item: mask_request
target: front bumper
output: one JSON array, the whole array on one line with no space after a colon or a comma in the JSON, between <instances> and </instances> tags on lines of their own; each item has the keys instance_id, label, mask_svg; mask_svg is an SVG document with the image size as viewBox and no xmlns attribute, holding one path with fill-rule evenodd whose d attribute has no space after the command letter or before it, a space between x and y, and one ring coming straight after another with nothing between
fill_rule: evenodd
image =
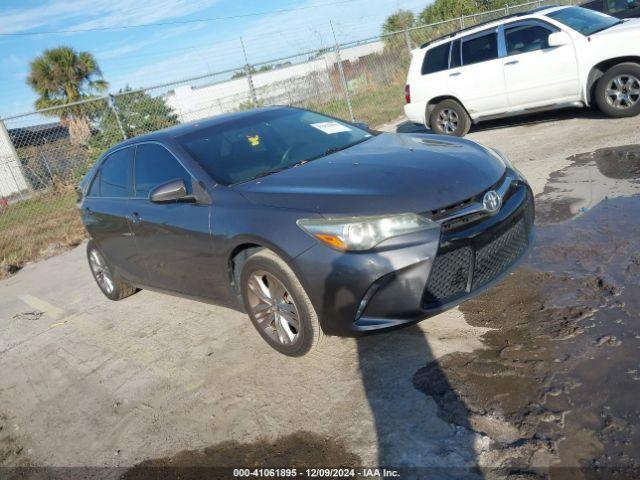
<instances>
[{"instance_id":1,"label":"front bumper","mask_svg":"<svg viewBox=\"0 0 640 480\"><path fill-rule=\"evenodd\" d=\"M525 256L532 244L534 233L534 201L529 186L519 179L514 185L497 214L451 230L436 229L396 238L383 243L373 252L351 253L345 254L317 245L296 258L294 262L321 322L324 332L331 335L352 336L371 331L390 328L420 321L458 304L489 288L511 271Z\"/></svg>"}]
</instances>

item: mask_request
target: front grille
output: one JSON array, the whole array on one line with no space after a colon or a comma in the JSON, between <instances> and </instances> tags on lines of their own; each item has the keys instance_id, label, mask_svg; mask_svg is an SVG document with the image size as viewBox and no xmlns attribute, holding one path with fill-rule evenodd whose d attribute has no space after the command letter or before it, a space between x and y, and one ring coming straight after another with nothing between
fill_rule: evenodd
<instances>
[{"instance_id":1,"label":"front grille","mask_svg":"<svg viewBox=\"0 0 640 480\"><path fill-rule=\"evenodd\" d=\"M517 261L527 249L534 216L534 206L531 194L527 191L523 207L523 212L515 223L499 235L479 244L466 245L440 253L435 258L424 295L423 301L425 308L430 308L447 303L466 293L471 292L485 285L497 277Z\"/></svg>"}]
</instances>

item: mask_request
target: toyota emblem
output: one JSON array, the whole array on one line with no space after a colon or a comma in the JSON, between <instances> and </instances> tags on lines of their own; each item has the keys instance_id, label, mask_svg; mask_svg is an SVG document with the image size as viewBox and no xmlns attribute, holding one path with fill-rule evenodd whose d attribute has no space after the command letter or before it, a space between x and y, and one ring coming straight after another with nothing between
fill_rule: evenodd
<instances>
[{"instance_id":1,"label":"toyota emblem","mask_svg":"<svg viewBox=\"0 0 640 480\"><path fill-rule=\"evenodd\" d=\"M495 190L491 190L486 192L483 198L483 206L486 212L493 214L499 210L501 206L502 200L499 194Z\"/></svg>"}]
</instances>

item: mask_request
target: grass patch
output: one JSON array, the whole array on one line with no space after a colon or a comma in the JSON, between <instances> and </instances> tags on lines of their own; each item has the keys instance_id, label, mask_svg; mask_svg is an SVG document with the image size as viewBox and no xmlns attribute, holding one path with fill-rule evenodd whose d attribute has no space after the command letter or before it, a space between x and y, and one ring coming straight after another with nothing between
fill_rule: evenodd
<instances>
[{"instance_id":1,"label":"grass patch","mask_svg":"<svg viewBox=\"0 0 640 480\"><path fill-rule=\"evenodd\" d=\"M24 263L41 258L50 244L58 243L64 246L77 244L87 236L76 206L76 196L73 190L62 191L54 191L12 204L6 209L0 211L0 264L6 264L22 266Z\"/></svg>"}]
</instances>

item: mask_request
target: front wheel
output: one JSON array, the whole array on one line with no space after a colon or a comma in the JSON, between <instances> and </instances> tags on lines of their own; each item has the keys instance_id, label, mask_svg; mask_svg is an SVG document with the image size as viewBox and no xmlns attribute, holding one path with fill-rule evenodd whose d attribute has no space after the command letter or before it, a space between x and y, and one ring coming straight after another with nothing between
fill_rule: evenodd
<instances>
[{"instance_id":1,"label":"front wheel","mask_svg":"<svg viewBox=\"0 0 640 480\"><path fill-rule=\"evenodd\" d=\"M633 63L622 63L609 69L605 73L598 81L595 92L595 99L599 108L605 115L615 118L619 118L637 116L640 112L640 65Z\"/></svg>"},{"instance_id":2,"label":"front wheel","mask_svg":"<svg viewBox=\"0 0 640 480\"><path fill-rule=\"evenodd\" d=\"M323 336L316 313L309 298L295 274L287 264L272 251L263 249L250 256L246 261L242 269L240 281L242 297L246 309L254 326L262 337L272 348L288 356L303 356L317 347Z\"/></svg>"},{"instance_id":3,"label":"front wheel","mask_svg":"<svg viewBox=\"0 0 640 480\"><path fill-rule=\"evenodd\" d=\"M462 105L454 99L447 99L438 103L433 109L429 117L431 130L435 133L461 137L467 134L471 126L471 119Z\"/></svg>"}]
</instances>

